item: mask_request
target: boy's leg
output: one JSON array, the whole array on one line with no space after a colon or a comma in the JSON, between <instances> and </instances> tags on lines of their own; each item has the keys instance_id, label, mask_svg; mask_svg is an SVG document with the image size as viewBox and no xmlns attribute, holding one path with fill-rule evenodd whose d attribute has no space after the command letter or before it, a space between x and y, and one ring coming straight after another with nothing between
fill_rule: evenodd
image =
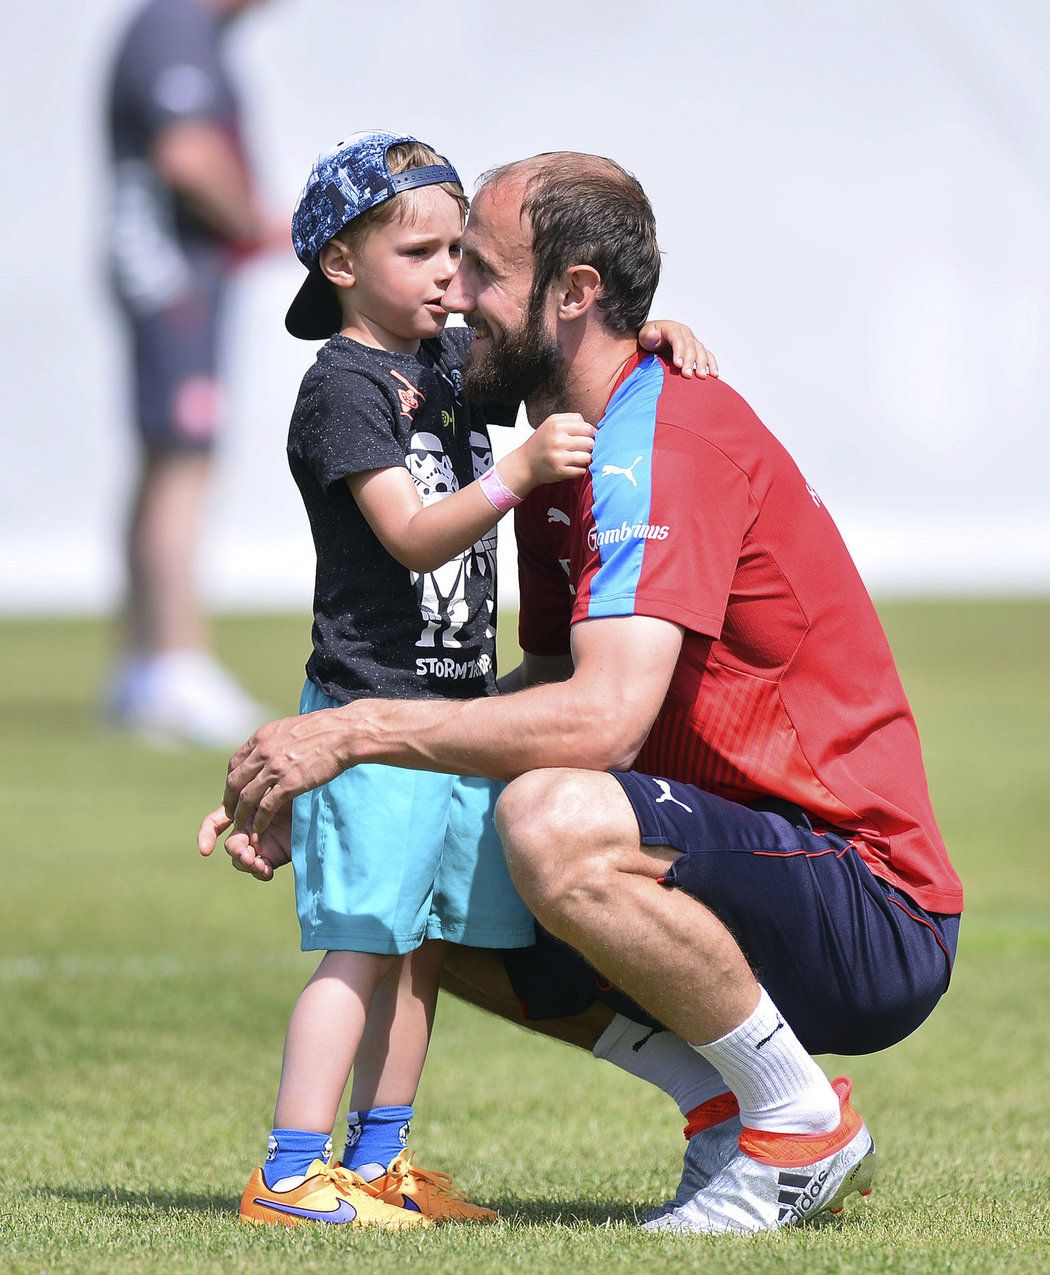
<instances>
[{"instance_id":1,"label":"boy's leg","mask_svg":"<svg viewBox=\"0 0 1050 1275\"><path fill-rule=\"evenodd\" d=\"M449 945L440 941L429 940L403 958L382 982L374 997L354 1069L351 1103L359 1107L411 1104L414 1100L432 1031L440 976Z\"/></svg>"},{"instance_id":2,"label":"boy's leg","mask_svg":"<svg viewBox=\"0 0 1050 1275\"><path fill-rule=\"evenodd\" d=\"M393 963L392 956L415 952L423 936L446 824L451 777L377 765L354 767L321 788L296 797L293 807L291 855L296 877L296 897L304 948L375 953L372 957L359 957L375 973L368 985L368 1005ZM339 1019L352 1025L351 1034L324 1048L330 1079L318 1087L312 1119L334 1121L333 1096L337 1107L351 1064L357 1065L357 1053L366 1028L365 1006L359 1003L346 1006ZM336 702L308 680L301 696L301 713L332 707ZM424 1024L405 1064L417 1078L427 1039L426 1018L432 1007L423 1010ZM312 995L327 1010L331 997L322 989L308 988L301 1009L308 1014ZM311 1095L288 1096L302 1115L310 1111ZM376 1066L365 1057L365 1069L374 1073ZM284 1114L283 1089L278 1116Z\"/></svg>"},{"instance_id":3,"label":"boy's leg","mask_svg":"<svg viewBox=\"0 0 1050 1275\"><path fill-rule=\"evenodd\" d=\"M413 1112L412 1108L426 1056L434 1020L439 978L447 944L430 940L400 960L381 983L373 999L354 1066L346 1146L341 1163L368 1178L377 1177L406 1146ZM366 1171L375 1165L375 1173Z\"/></svg>"},{"instance_id":4,"label":"boy's leg","mask_svg":"<svg viewBox=\"0 0 1050 1275\"><path fill-rule=\"evenodd\" d=\"M253 1173L242 1195L239 1214L244 1221L292 1226L310 1222L395 1229L429 1224L420 1213L413 1215L379 1198L379 1192L353 1173L331 1164L331 1128L374 993L396 956L336 951L328 953L296 1003L288 1030L280 1090L266 1164Z\"/></svg>"},{"instance_id":5,"label":"boy's leg","mask_svg":"<svg viewBox=\"0 0 1050 1275\"><path fill-rule=\"evenodd\" d=\"M376 990L396 958L372 953L328 952L300 996L291 1017L286 1038L280 1085L264 1177L269 1187L304 1175L314 1159L325 1158L319 1153L329 1141L341 1098L364 1031L368 1009Z\"/></svg>"},{"instance_id":6,"label":"boy's leg","mask_svg":"<svg viewBox=\"0 0 1050 1275\"><path fill-rule=\"evenodd\" d=\"M367 1181L377 1192L380 1200L438 1221L495 1221L497 1213L467 1201L446 1176L419 1169L406 1151L415 1094L424 1063L433 1023L440 974L448 943L428 940L390 973L374 999L354 1074L343 1163Z\"/></svg>"},{"instance_id":7,"label":"boy's leg","mask_svg":"<svg viewBox=\"0 0 1050 1275\"><path fill-rule=\"evenodd\" d=\"M373 765L356 767L294 801L290 854L295 872L297 906L304 950L327 950L327 954L297 1003L289 1029L270 1157L263 1172L266 1191L306 1173L329 1184L322 1189L348 1198L359 1193L351 1203L367 1224L395 1225L412 1211L381 1199L379 1190L342 1165L316 1166L317 1147L328 1143L346 1081L357 1057L377 989L423 937L446 821L450 776ZM329 707L335 703L309 680L300 701L301 713ZM430 1008L423 1008L424 1025L408 1068L418 1074L426 1044L426 1018L432 1011L433 989ZM247 1207L280 1211L288 1201L253 1196ZM304 1213L299 1202L296 1215L307 1220L342 1221L350 1218L322 1216L324 1209ZM248 1188L258 1193L254 1177Z\"/></svg>"}]
</instances>

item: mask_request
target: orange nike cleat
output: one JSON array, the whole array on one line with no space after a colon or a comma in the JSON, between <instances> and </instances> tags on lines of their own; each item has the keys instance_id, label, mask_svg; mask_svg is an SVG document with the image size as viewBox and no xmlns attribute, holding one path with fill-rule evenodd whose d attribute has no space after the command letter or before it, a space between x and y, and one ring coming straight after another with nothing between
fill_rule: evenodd
<instances>
[{"instance_id":1,"label":"orange nike cleat","mask_svg":"<svg viewBox=\"0 0 1050 1275\"><path fill-rule=\"evenodd\" d=\"M430 1219L420 1211L410 1211L383 1200L375 1188L350 1170L314 1160L302 1184L286 1191L275 1191L267 1187L260 1168L254 1172L242 1196L240 1207L241 1221L294 1226L309 1222L360 1227L369 1226L397 1229L430 1225Z\"/></svg>"},{"instance_id":2,"label":"orange nike cleat","mask_svg":"<svg viewBox=\"0 0 1050 1275\"><path fill-rule=\"evenodd\" d=\"M380 1200L404 1210L411 1210L435 1222L458 1221L491 1222L499 1219L497 1211L470 1203L453 1185L448 1174L425 1170L414 1165L411 1153L403 1153L392 1161L385 1175L368 1184L377 1191Z\"/></svg>"}]
</instances>

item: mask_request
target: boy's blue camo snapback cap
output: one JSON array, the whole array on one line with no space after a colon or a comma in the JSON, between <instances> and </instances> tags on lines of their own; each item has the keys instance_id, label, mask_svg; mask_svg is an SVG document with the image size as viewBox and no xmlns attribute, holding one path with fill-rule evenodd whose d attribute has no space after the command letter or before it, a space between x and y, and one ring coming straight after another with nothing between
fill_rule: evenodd
<instances>
[{"instance_id":1,"label":"boy's blue camo snapback cap","mask_svg":"<svg viewBox=\"0 0 1050 1275\"><path fill-rule=\"evenodd\" d=\"M390 172L385 158L390 147L399 143L416 143L420 139L383 132L366 132L355 134L318 157L301 192L291 222L291 239L296 254L309 273L287 312L285 326L292 335L307 340L326 340L339 329L342 319L340 306L316 261L321 248L351 221L405 190L448 182L462 185L456 171L443 156L440 164L410 169L396 174Z\"/></svg>"}]
</instances>

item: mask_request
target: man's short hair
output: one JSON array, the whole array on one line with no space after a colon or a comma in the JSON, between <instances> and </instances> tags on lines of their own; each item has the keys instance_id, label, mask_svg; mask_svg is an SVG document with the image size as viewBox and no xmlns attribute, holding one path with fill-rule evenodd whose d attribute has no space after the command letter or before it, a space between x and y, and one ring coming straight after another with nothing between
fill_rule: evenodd
<instances>
[{"instance_id":1,"label":"man's short hair","mask_svg":"<svg viewBox=\"0 0 1050 1275\"><path fill-rule=\"evenodd\" d=\"M609 158L574 152L553 152L491 170L480 178L480 187L501 182L523 167L530 172L523 190L522 213L531 227L534 270L531 305L541 305L551 284L569 265L591 265L601 276L601 287L597 303L607 327L620 334L635 334L645 323L659 279L661 262L656 236L655 216L645 192L635 177Z\"/></svg>"}]
</instances>

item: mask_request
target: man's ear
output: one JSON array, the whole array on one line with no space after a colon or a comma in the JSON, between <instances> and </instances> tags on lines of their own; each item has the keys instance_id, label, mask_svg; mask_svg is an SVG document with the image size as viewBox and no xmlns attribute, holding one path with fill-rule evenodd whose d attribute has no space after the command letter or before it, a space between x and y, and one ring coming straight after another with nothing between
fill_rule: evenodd
<instances>
[{"instance_id":1,"label":"man's ear","mask_svg":"<svg viewBox=\"0 0 1050 1275\"><path fill-rule=\"evenodd\" d=\"M567 268L561 277L556 295L558 303L558 319L569 321L582 317L596 302L601 292L601 276L594 267L587 265L575 265Z\"/></svg>"},{"instance_id":2,"label":"man's ear","mask_svg":"<svg viewBox=\"0 0 1050 1275\"><path fill-rule=\"evenodd\" d=\"M348 246L338 239L333 239L324 244L318 256L318 265L325 277L332 283L341 288L352 288L356 281L354 266Z\"/></svg>"}]
</instances>

